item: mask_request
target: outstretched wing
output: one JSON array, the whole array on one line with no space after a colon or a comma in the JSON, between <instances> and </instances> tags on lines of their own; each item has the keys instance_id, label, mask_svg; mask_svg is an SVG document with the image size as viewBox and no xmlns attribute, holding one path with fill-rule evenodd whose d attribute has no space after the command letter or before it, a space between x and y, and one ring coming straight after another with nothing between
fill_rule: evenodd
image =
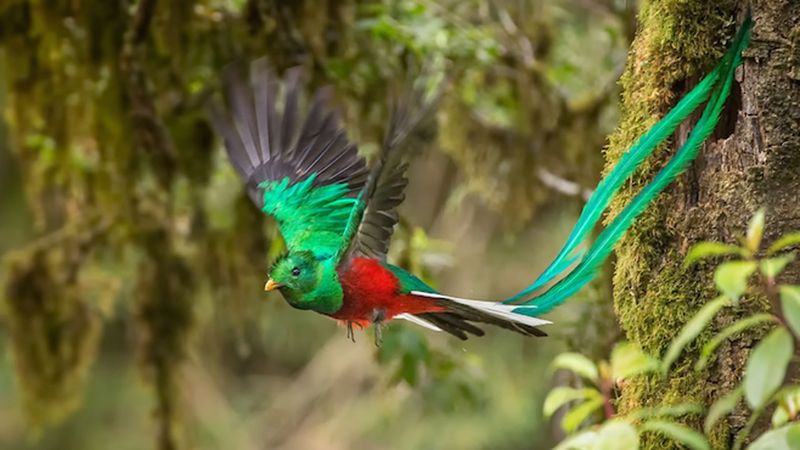
<instances>
[{"instance_id":1,"label":"outstretched wing","mask_svg":"<svg viewBox=\"0 0 800 450\"><path fill-rule=\"evenodd\" d=\"M299 70L290 70L283 91L283 110L278 110L278 85L264 57L253 62L248 73L244 66L236 64L225 69L223 76L224 103L212 105L212 123L219 134L223 136L229 159L245 183L252 201L267 214L274 216L289 250L299 250L312 248L338 250L356 195L363 190L367 177L365 160L359 156L356 145L349 142L336 114L327 107L327 90L319 90L310 102L305 117L300 116Z\"/></svg>"},{"instance_id":2,"label":"outstretched wing","mask_svg":"<svg viewBox=\"0 0 800 450\"><path fill-rule=\"evenodd\" d=\"M380 259L385 259L389 246L391 236L399 219L396 207L400 205L405 197L404 190L408 183L406 172L408 165L398 161L385 170L384 174L378 177L374 192L368 202L356 235L351 245L353 254Z\"/></svg>"},{"instance_id":3,"label":"outstretched wing","mask_svg":"<svg viewBox=\"0 0 800 450\"><path fill-rule=\"evenodd\" d=\"M378 158L371 169L367 182L362 189L348 221L348 227L345 231L340 256L364 256L384 260L389 247L390 239L399 217L396 209L404 199L404 190L408 183L406 176L408 165L404 160L401 147L411 147L414 140L412 136L428 117L441 92L441 88L433 95L426 95L425 87L422 83L415 86L394 104L388 129Z\"/></svg>"}]
</instances>

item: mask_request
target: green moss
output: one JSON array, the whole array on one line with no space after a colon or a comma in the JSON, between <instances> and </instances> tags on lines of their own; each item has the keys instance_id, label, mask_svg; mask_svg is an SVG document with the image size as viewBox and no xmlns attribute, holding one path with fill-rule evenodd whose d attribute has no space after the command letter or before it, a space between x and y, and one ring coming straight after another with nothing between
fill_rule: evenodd
<instances>
[{"instance_id":1,"label":"green moss","mask_svg":"<svg viewBox=\"0 0 800 450\"><path fill-rule=\"evenodd\" d=\"M713 65L725 49L727 41L734 31L736 1L709 2L682 0L654 0L643 3L640 15L640 28L629 55L629 61L621 82L623 89L621 126L611 137L607 155L607 170L643 131L655 123L675 102L678 96ZM662 354L677 332L703 303L714 296L708 270L687 269L683 267L684 247L691 236L681 236L682 230L670 216L671 206L680 202L682 186L678 181L678 187L671 187L637 220L636 224L617 248L617 264L614 278L615 306L622 326L629 339L640 344L647 351L656 355ZM684 357L678 361L667 380L652 377L629 381L622 392L619 409L623 413L639 407L681 403L705 403L718 393L709 394L706 381L713 373L693 371L693 357ZM669 146L664 145L644 166L613 204L609 217L613 217L668 158ZM675 444L655 435L646 435L643 448L674 448ZM716 447L722 447L725 437L724 429L711 439ZM696 344L687 348L689 356L696 353ZM697 427L698 420L689 422Z\"/></svg>"},{"instance_id":2,"label":"green moss","mask_svg":"<svg viewBox=\"0 0 800 450\"><path fill-rule=\"evenodd\" d=\"M194 284L190 268L174 250L169 238L163 229L154 228L140 234L139 241L145 250L145 257L140 261L139 276L135 289L136 299L135 311L138 325L140 363L144 374L155 390L156 404L155 413L159 430L157 437L158 448L164 450L184 448L185 440L183 433L179 397L179 368L187 356L188 341L194 320L192 303Z\"/></svg>"},{"instance_id":3,"label":"green moss","mask_svg":"<svg viewBox=\"0 0 800 450\"><path fill-rule=\"evenodd\" d=\"M101 331L101 314L97 304L88 303L92 292L91 283L79 277L83 260L78 236L67 236L63 241L15 253L8 256L5 262L6 275L3 307L8 327L16 370L16 378L23 407L29 423L34 430L59 422L79 406L89 370L95 359Z\"/></svg>"}]
</instances>

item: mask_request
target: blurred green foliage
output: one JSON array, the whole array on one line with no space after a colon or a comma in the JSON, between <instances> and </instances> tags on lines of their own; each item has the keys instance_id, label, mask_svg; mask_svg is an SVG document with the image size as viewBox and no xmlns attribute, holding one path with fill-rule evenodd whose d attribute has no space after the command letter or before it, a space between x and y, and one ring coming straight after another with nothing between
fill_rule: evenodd
<instances>
[{"instance_id":1,"label":"blurred green foliage","mask_svg":"<svg viewBox=\"0 0 800 450\"><path fill-rule=\"evenodd\" d=\"M498 333L462 344L404 324L394 324L377 353L365 336L352 346L330 320L291 310L274 295L263 301L263 271L281 246L275 228L250 205L208 126L205 107L216 91L218 70L230 61L267 55L278 70L301 64L311 87L333 83L351 134L367 155L378 145L387 114L387 97L412 64L450 77L431 148L414 156L409 193L390 257L449 292L497 298L527 283L554 248L580 205L580 197L568 202L547 180L558 176L587 187L597 181L605 136L615 123L615 86L633 30L634 2L562 0L395 0L355 1L202 0L196 1L7 0L0 4L0 156L0 235L3 362L0 380L0 448L105 449L111 439L120 448L378 448L537 448L552 440L539 411L546 361L559 347ZM577 302L559 316L572 344L601 348L614 336L612 323L596 320L597 328L569 327L570 320L609 313L608 303ZM602 284L583 297L607 298Z\"/></svg>"}]
</instances>

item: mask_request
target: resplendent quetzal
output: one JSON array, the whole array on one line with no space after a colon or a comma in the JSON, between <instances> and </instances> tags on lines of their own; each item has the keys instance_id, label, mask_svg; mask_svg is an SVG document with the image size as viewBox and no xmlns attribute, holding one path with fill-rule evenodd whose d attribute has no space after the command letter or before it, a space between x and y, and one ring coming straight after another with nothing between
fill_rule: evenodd
<instances>
[{"instance_id":1,"label":"resplendent quetzal","mask_svg":"<svg viewBox=\"0 0 800 450\"><path fill-rule=\"evenodd\" d=\"M410 99L424 105L417 108L395 107L378 159L369 170L326 103L324 91L316 93L304 117L299 112L297 72L290 72L284 91L282 110L278 110L277 84L263 58L252 63L249 75L239 65L227 69L223 81L227 107L212 107L212 121L224 140L230 160L245 182L251 198L262 211L274 217L289 250L273 264L264 290L278 289L291 306L324 314L345 324L352 339L354 325L360 328L376 325L376 342L380 341L380 325L397 317L465 340L468 334L482 336L484 331L475 324L490 324L532 336L545 336L537 327L551 322L537 317L553 309L589 282L621 236L654 197L686 169L718 121L744 48L748 43L752 26L749 15L722 61L660 121L640 137L599 184L588 201L566 243L549 267L529 286L509 299L499 302L464 299L438 293L414 275L385 261L390 238L398 217L395 208L403 201L407 166L398 149L429 106L422 98ZM587 249L578 250L621 185L650 153L675 130L677 126L705 101L706 107L687 140L664 167L599 234ZM544 289L560 274L562 278Z\"/></svg>"}]
</instances>

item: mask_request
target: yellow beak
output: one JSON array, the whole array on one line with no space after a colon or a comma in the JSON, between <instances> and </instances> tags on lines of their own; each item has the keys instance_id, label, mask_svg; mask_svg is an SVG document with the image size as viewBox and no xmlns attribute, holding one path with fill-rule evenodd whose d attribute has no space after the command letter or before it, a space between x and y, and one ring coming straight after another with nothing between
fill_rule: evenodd
<instances>
[{"instance_id":1,"label":"yellow beak","mask_svg":"<svg viewBox=\"0 0 800 450\"><path fill-rule=\"evenodd\" d=\"M281 287L284 285L277 283L270 278L266 283L264 287L264 290L268 292Z\"/></svg>"}]
</instances>

